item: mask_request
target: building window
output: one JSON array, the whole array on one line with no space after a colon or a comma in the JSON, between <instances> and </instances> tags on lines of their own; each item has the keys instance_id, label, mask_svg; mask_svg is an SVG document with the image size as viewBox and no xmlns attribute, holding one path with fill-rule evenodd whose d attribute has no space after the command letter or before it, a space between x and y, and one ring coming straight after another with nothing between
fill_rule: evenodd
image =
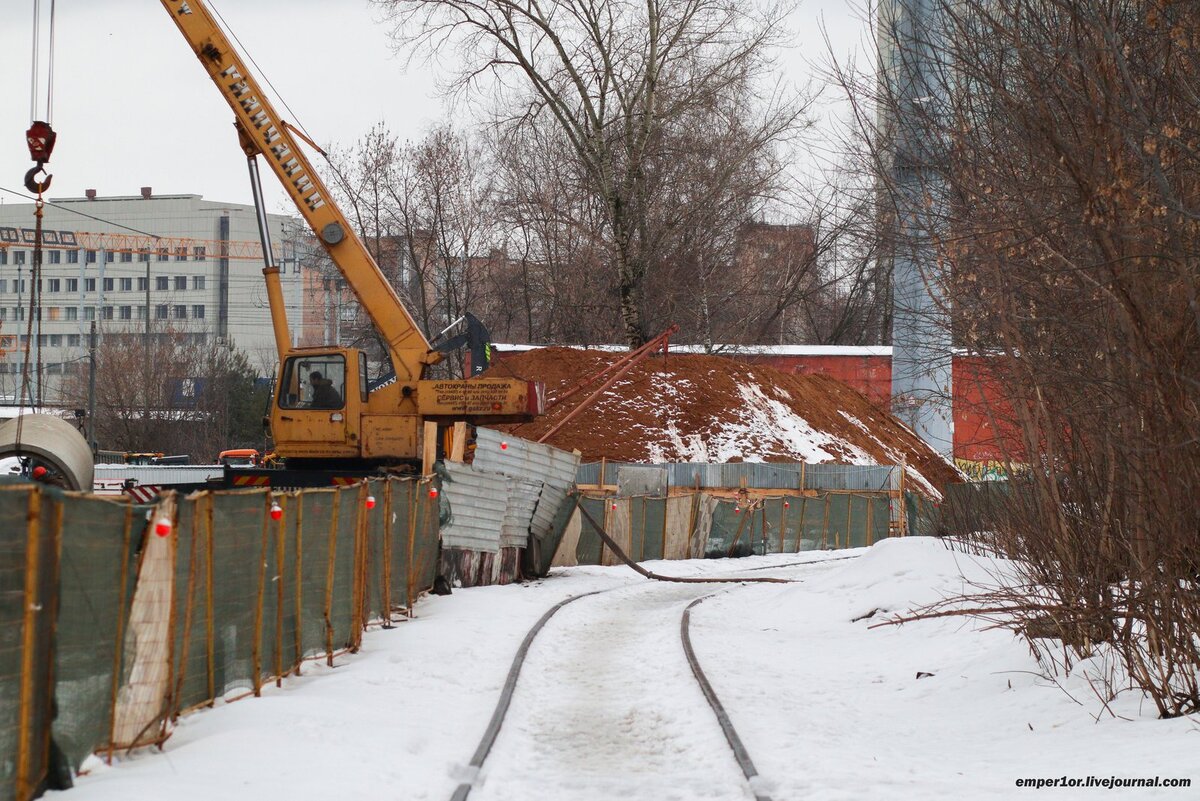
<instances>
[{"instance_id":1,"label":"building window","mask_svg":"<svg viewBox=\"0 0 1200 801\"><path fill-rule=\"evenodd\" d=\"M142 306L136 306L136 319L140 320L144 320L146 317L146 307Z\"/></svg>"},{"instance_id":2,"label":"building window","mask_svg":"<svg viewBox=\"0 0 1200 801\"><path fill-rule=\"evenodd\" d=\"M67 263L72 264L77 264L79 260L79 250L68 250L67 253Z\"/></svg>"},{"instance_id":3,"label":"building window","mask_svg":"<svg viewBox=\"0 0 1200 801\"><path fill-rule=\"evenodd\" d=\"M0 307L0 321L6 321L8 316L8 307Z\"/></svg>"},{"instance_id":4,"label":"building window","mask_svg":"<svg viewBox=\"0 0 1200 801\"><path fill-rule=\"evenodd\" d=\"M81 345L81 335L77 334L67 334L67 345L70 347L77 347Z\"/></svg>"},{"instance_id":5,"label":"building window","mask_svg":"<svg viewBox=\"0 0 1200 801\"><path fill-rule=\"evenodd\" d=\"M55 306L51 306L46 308L48 322L49 321L53 322L61 320L62 308Z\"/></svg>"},{"instance_id":6,"label":"building window","mask_svg":"<svg viewBox=\"0 0 1200 801\"><path fill-rule=\"evenodd\" d=\"M63 343L63 335L59 334L51 334L49 343L51 347L61 347Z\"/></svg>"},{"instance_id":7,"label":"building window","mask_svg":"<svg viewBox=\"0 0 1200 801\"><path fill-rule=\"evenodd\" d=\"M168 315L168 306L164 304L155 306L155 319L167 319Z\"/></svg>"},{"instance_id":8,"label":"building window","mask_svg":"<svg viewBox=\"0 0 1200 801\"><path fill-rule=\"evenodd\" d=\"M169 278L165 276L157 276L155 280L155 286L156 290L165 290L169 289Z\"/></svg>"},{"instance_id":9,"label":"building window","mask_svg":"<svg viewBox=\"0 0 1200 801\"><path fill-rule=\"evenodd\" d=\"M119 310L119 318L122 320L132 320L132 306L121 306Z\"/></svg>"},{"instance_id":10,"label":"building window","mask_svg":"<svg viewBox=\"0 0 1200 801\"><path fill-rule=\"evenodd\" d=\"M169 260L169 253L168 249L164 247L157 248L157 261L164 262Z\"/></svg>"},{"instance_id":11,"label":"building window","mask_svg":"<svg viewBox=\"0 0 1200 801\"><path fill-rule=\"evenodd\" d=\"M114 287L114 279L107 277L103 279L103 291L108 292L113 291Z\"/></svg>"},{"instance_id":12,"label":"building window","mask_svg":"<svg viewBox=\"0 0 1200 801\"><path fill-rule=\"evenodd\" d=\"M133 279L130 277L123 277L118 280L121 292L128 292L133 290Z\"/></svg>"},{"instance_id":13,"label":"building window","mask_svg":"<svg viewBox=\"0 0 1200 801\"><path fill-rule=\"evenodd\" d=\"M0 293L8 293L8 279L0 279Z\"/></svg>"},{"instance_id":14,"label":"building window","mask_svg":"<svg viewBox=\"0 0 1200 801\"><path fill-rule=\"evenodd\" d=\"M14 308L14 320L23 321L25 318L24 307L19 306Z\"/></svg>"},{"instance_id":15,"label":"building window","mask_svg":"<svg viewBox=\"0 0 1200 801\"><path fill-rule=\"evenodd\" d=\"M66 308L66 320L70 321L74 321L78 319L78 308L73 306Z\"/></svg>"},{"instance_id":16,"label":"building window","mask_svg":"<svg viewBox=\"0 0 1200 801\"><path fill-rule=\"evenodd\" d=\"M175 305L173 308L173 319L186 319L186 313L187 309L185 305Z\"/></svg>"},{"instance_id":17,"label":"building window","mask_svg":"<svg viewBox=\"0 0 1200 801\"><path fill-rule=\"evenodd\" d=\"M66 281L66 290L69 292L78 292L78 279L72 278L67 278Z\"/></svg>"},{"instance_id":18,"label":"building window","mask_svg":"<svg viewBox=\"0 0 1200 801\"><path fill-rule=\"evenodd\" d=\"M6 248L0 248L0 265L7 265L8 261L8 252Z\"/></svg>"},{"instance_id":19,"label":"building window","mask_svg":"<svg viewBox=\"0 0 1200 801\"><path fill-rule=\"evenodd\" d=\"M61 291L61 281L57 278L47 279L47 291L51 293L57 293Z\"/></svg>"},{"instance_id":20,"label":"building window","mask_svg":"<svg viewBox=\"0 0 1200 801\"><path fill-rule=\"evenodd\" d=\"M133 253L130 251L122 251L120 261L123 263L131 263L133 260Z\"/></svg>"},{"instance_id":21,"label":"building window","mask_svg":"<svg viewBox=\"0 0 1200 801\"><path fill-rule=\"evenodd\" d=\"M20 294L25 292L26 288L26 279L22 278L15 281L14 284L16 288L16 292Z\"/></svg>"},{"instance_id":22,"label":"building window","mask_svg":"<svg viewBox=\"0 0 1200 801\"><path fill-rule=\"evenodd\" d=\"M88 264L92 264L96 263L97 257L97 251L89 249L85 251L85 262Z\"/></svg>"},{"instance_id":23,"label":"building window","mask_svg":"<svg viewBox=\"0 0 1200 801\"><path fill-rule=\"evenodd\" d=\"M96 319L96 308L93 306L85 306L84 309L84 320L90 321Z\"/></svg>"},{"instance_id":24,"label":"building window","mask_svg":"<svg viewBox=\"0 0 1200 801\"><path fill-rule=\"evenodd\" d=\"M174 276L174 290L179 291L183 291L187 289L187 276Z\"/></svg>"},{"instance_id":25,"label":"building window","mask_svg":"<svg viewBox=\"0 0 1200 801\"><path fill-rule=\"evenodd\" d=\"M198 261L202 261L206 260L206 248L203 246L197 246L193 248L194 260Z\"/></svg>"},{"instance_id":26,"label":"building window","mask_svg":"<svg viewBox=\"0 0 1200 801\"><path fill-rule=\"evenodd\" d=\"M61 251L57 250L50 250L49 253L49 264L61 264Z\"/></svg>"},{"instance_id":27,"label":"building window","mask_svg":"<svg viewBox=\"0 0 1200 801\"><path fill-rule=\"evenodd\" d=\"M181 246L176 249L176 254L175 261L186 261L188 255L187 246Z\"/></svg>"},{"instance_id":28,"label":"building window","mask_svg":"<svg viewBox=\"0 0 1200 801\"><path fill-rule=\"evenodd\" d=\"M20 250L16 250L14 253L14 264L19 265L25 264L25 251Z\"/></svg>"},{"instance_id":29,"label":"building window","mask_svg":"<svg viewBox=\"0 0 1200 801\"><path fill-rule=\"evenodd\" d=\"M110 263L114 262L115 258L115 253L110 250L105 251L105 262Z\"/></svg>"},{"instance_id":30,"label":"building window","mask_svg":"<svg viewBox=\"0 0 1200 801\"><path fill-rule=\"evenodd\" d=\"M192 290L205 290L205 276L193 276L192 281Z\"/></svg>"},{"instance_id":31,"label":"building window","mask_svg":"<svg viewBox=\"0 0 1200 801\"><path fill-rule=\"evenodd\" d=\"M96 292L96 278L85 278L85 292Z\"/></svg>"},{"instance_id":32,"label":"building window","mask_svg":"<svg viewBox=\"0 0 1200 801\"><path fill-rule=\"evenodd\" d=\"M110 320L114 319L114 307L110 306L103 306L102 309L102 320Z\"/></svg>"},{"instance_id":33,"label":"building window","mask_svg":"<svg viewBox=\"0 0 1200 801\"><path fill-rule=\"evenodd\" d=\"M192 305L192 317L195 319L205 319L205 305Z\"/></svg>"},{"instance_id":34,"label":"building window","mask_svg":"<svg viewBox=\"0 0 1200 801\"><path fill-rule=\"evenodd\" d=\"M148 284L148 280L144 277L138 277L137 280L137 289L142 292L146 291Z\"/></svg>"}]
</instances>

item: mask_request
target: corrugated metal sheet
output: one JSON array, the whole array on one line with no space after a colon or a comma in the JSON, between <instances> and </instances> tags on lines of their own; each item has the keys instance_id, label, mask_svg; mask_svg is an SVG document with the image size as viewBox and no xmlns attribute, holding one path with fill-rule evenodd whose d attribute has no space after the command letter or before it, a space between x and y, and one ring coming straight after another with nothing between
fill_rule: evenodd
<instances>
[{"instance_id":1,"label":"corrugated metal sheet","mask_svg":"<svg viewBox=\"0 0 1200 801\"><path fill-rule=\"evenodd\" d=\"M98 464L94 469L94 480L107 482L134 479L140 485L152 485L156 486L190 484L203 484L212 479L222 480L224 469L221 465L198 465L186 466L170 465L148 466L113 465Z\"/></svg>"},{"instance_id":2,"label":"corrugated metal sheet","mask_svg":"<svg viewBox=\"0 0 1200 801\"><path fill-rule=\"evenodd\" d=\"M830 464L807 465L805 479L806 489L863 490L879 491L899 489L901 468L896 466L842 465Z\"/></svg>"},{"instance_id":3,"label":"corrugated metal sheet","mask_svg":"<svg viewBox=\"0 0 1200 801\"><path fill-rule=\"evenodd\" d=\"M476 429L477 443L473 465L478 469L538 482L565 489L571 487L574 483L580 459L579 455L481 427Z\"/></svg>"},{"instance_id":4,"label":"corrugated metal sheet","mask_svg":"<svg viewBox=\"0 0 1200 801\"><path fill-rule=\"evenodd\" d=\"M668 484L668 471L664 466L650 465L622 465L617 472L618 495L623 496L648 496L665 497Z\"/></svg>"},{"instance_id":5,"label":"corrugated metal sheet","mask_svg":"<svg viewBox=\"0 0 1200 801\"><path fill-rule=\"evenodd\" d=\"M594 485L599 483L601 462L594 462L592 463L581 463L578 468L576 474L576 483L584 485ZM615 476L615 473L608 473L606 464L606 481L611 481L611 476Z\"/></svg>"},{"instance_id":6,"label":"corrugated metal sheet","mask_svg":"<svg viewBox=\"0 0 1200 801\"><path fill-rule=\"evenodd\" d=\"M442 492L450 508L450 519L440 527L444 546L494 553L499 552L502 529L508 506L508 492L507 480L504 476L476 469L464 464L443 461L441 468L444 472Z\"/></svg>"},{"instance_id":7,"label":"corrugated metal sheet","mask_svg":"<svg viewBox=\"0 0 1200 801\"><path fill-rule=\"evenodd\" d=\"M568 491L560 488L548 485L543 485L542 493L533 514L531 525L531 531L534 536L540 539L546 539L553 531L555 518L558 511L566 500Z\"/></svg>"},{"instance_id":8,"label":"corrugated metal sheet","mask_svg":"<svg viewBox=\"0 0 1200 801\"><path fill-rule=\"evenodd\" d=\"M668 466L668 476L671 486L696 487L698 482L700 487L736 488L742 486L761 489L800 489L801 463L728 463L718 464L696 463L675 463Z\"/></svg>"},{"instance_id":9,"label":"corrugated metal sheet","mask_svg":"<svg viewBox=\"0 0 1200 801\"><path fill-rule=\"evenodd\" d=\"M656 466L664 470L670 487L735 488L743 485L755 489L788 489L893 490L899 488L900 467L894 466L819 464L802 464L797 463L734 463L718 464L696 463L672 463ZM626 492L622 477L623 471L631 468L638 470L655 467L651 465L608 462L605 466L605 483L618 485L620 494L647 494ZM575 478L579 484L599 484L601 463L580 464ZM802 474L804 486L800 486Z\"/></svg>"},{"instance_id":10,"label":"corrugated metal sheet","mask_svg":"<svg viewBox=\"0 0 1200 801\"><path fill-rule=\"evenodd\" d=\"M541 483L512 478L507 478L507 506L501 530L500 543L501 547L523 548L527 546L531 524L535 510L539 503L543 487Z\"/></svg>"}]
</instances>

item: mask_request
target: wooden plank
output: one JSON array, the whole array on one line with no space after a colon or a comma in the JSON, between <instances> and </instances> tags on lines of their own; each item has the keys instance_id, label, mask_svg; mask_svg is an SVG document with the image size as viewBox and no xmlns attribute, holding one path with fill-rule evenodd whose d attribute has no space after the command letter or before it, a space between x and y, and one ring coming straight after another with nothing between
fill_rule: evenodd
<instances>
[{"instance_id":1,"label":"wooden plank","mask_svg":"<svg viewBox=\"0 0 1200 801\"><path fill-rule=\"evenodd\" d=\"M466 439L466 421L458 421L454 423L452 433L452 446L449 460L455 462L464 462Z\"/></svg>"},{"instance_id":2,"label":"wooden plank","mask_svg":"<svg viewBox=\"0 0 1200 801\"><path fill-rule=\"evenodd\" d=\"M426 421L424 424L423 437L422 475L427 476L432 474L437 452L437 422Z\"/></svg>"}]
</instances>

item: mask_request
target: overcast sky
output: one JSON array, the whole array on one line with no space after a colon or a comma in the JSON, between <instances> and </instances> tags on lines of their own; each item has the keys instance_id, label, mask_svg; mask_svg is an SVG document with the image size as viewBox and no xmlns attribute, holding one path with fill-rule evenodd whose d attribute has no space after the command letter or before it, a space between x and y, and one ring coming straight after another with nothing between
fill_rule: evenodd
<instances>
[{"instance_id":1,"label":"overcast sky","mask_svg":"<svg viewBox=\"0 0 1200 801\"><path fill-rule=\"evenodd\" d=\"M59 139L50 167L55 179L49 197L79 197L90 187L105 195L136 195L142 186L151 186L156 194L189 193L220 201L250 203L245 159L236 143L232 114L157 0L58 0L53 120ZM418 138L445 114L431 69L416 61L410 69L390 52L385 29L366 0L215 0L214 4L270 81L295 113L279 110L291 122L297 117L319 144L350 144L381 119L401 138ZM32 19L31 1L9 2L0 31L0 50L3 54L3 112L0 116L0 189L23 191L22 176L31 165L23 136L29 122ZM865 30L858 4L839 0L806 0L791 17L796 46L780 56L789 80L801 84L808 78L810 60L824 60L825 47L818 27L823 19L839 58L863 45ZM271 211L292 213L293 209L264 167L264 181ZM822 117L839 113L837 103L823 107ZM26 202L0 190L3 203ZM42 1L44 18L51 3Z\"/></svg>"}]
</instances>

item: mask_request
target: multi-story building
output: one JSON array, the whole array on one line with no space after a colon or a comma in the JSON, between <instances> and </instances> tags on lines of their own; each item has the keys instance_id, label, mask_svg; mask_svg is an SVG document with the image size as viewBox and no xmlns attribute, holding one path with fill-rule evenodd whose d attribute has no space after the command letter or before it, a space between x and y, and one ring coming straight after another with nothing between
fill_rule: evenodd
<instances>
[{"instance_id":1,"label":"multi-story building","mask_svg":"<svg viewBox=\"0 0 1200 801\"><path fill-rule=\"evenodd\" d=\"M41 363L41 387L33 396L56 402L66 375L86 367L90 326L95 321L100 339L182 335L194 342L235 347L245 352L260 375L272 375L277 357L262 271L263 261L254 206L208 201L197 195L155 195L146 187L140 196L99 197L90 189L85 198L52 199L45 204L42 226L43 252L39 315L31 313L31 275L36 241L34 203L0 204L0 396L12 397L18 392L27 343ZM300 322L303 292L297 253L299 227L286 215L267 215L274 249L279 264L289 319Z\"/></svg>"}]
</instances>

